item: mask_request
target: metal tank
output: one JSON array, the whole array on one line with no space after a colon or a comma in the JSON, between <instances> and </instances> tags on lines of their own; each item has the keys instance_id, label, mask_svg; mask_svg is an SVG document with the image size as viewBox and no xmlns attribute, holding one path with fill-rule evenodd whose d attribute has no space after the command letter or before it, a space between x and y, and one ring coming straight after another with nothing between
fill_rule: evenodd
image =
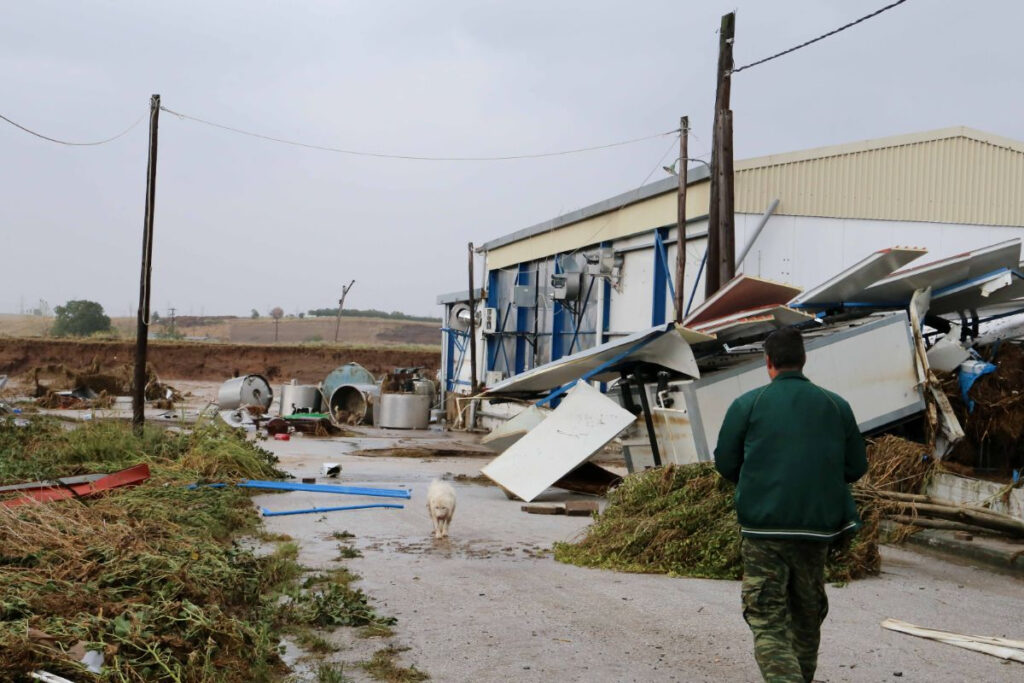
<instances>
[{"instance_id":1,"label":"metal tank","mask_svg":"<svg viewBox=\"0 0 1024 683\"><path fill-rule=\"evenodd\" d=\"M233 378L225 381L219 389L217 402L221 411L234 410L242 406L249 405L261 406L264 410L270 407L273 398L273 393L269 382L260 375L251 374Z\"/></svg>"},{"instance_id":2,"label":"metal tank","mask_svg":"<svg viewBox=\"0 0 1024 683\"><path fill-rule=\"evenodd\" d=\"M427 429L429 424L429 415L432 402L432 396L418 393L388 393L380 396L378 416L376 423L378 427L398 429Z\"/></svg>"},{"instance_id":3,"label":"metal tank","mask_svg":"<svg viewBox=\"0 0 1024 683\"><path fill-rule=\"evenodd\" d=\"M340 426L360 424L365 422L373 424L374 406L380 395L380 389L372 375L360 365L354 362L338 367L326 376L322 385L322 395L332 422Z\"/></svg>"},{"instance_id":4,"label":"metal tank","mask_svg":"<svg viewBox=\"0 0 1024 683\"><path fill-rule=\"evenodd\" d=\"M318 412L321 401L320 389L314 385L298 385L293 379L292 382L282 386L280 397L280 415L287 415Z\"/></svg>"}]
</instances>

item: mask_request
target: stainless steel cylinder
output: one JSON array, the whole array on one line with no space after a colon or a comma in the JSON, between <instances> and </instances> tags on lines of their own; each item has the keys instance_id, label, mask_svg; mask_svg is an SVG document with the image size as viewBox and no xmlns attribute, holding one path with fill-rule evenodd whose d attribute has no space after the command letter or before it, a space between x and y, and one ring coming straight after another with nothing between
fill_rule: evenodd
<instances>
[{"instance_id":1,"label":"stainless steel cylinder","mask_svg":"<svg viewBox=\"0 0 1024 683\"><path fill-rule=\"evenodd\" d=\"M427 429L429 424L429 418L432 396L415 393L388 393L380 396L378 416L376 423L378 427L398 429Z\"/></svg>"},{"instance_id":2,"label":"stainless steel cylinder","mask_svg":"<svg viewBox=\"0 0 1024 683\"><path fill-rule=\"evenodd\" d=\"M218 404L221 410L233 410L246 405L255 405L268 409L273 399L273 393L269 383L263 376L252 374L233 378L224 382L218 392Z\"/></svg>"}]
</instances>

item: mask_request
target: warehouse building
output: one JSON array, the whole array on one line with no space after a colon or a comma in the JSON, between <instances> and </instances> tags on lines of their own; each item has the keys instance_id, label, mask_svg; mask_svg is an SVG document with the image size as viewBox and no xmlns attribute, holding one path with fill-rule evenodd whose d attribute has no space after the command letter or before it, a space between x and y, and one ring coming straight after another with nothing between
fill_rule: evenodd
<instances>
[{"instance_id":1,"label":"warehouse building","mask_svg":"<svg viewBox=\"0 0 1024 683\"><path fill-rule=\"evenodd\" d=\"M748 159L735 162L736 252L745 255L736 272L811 288L876 250L898 245L924 247L934 259L1024 235L1024 143L963 127L958 127ZM675 287L682 286L688 309L703 301L702 261L706 251L709 180L706 166L687 172L686 271L684 283L674 282L678 234L676 222L678 178L667 178L485 243L484 287L477 292L477 377L486 385L613 339L671 320ZM467 292L438 296L444 309L442 387L445 392L468 394L470 383Z\"/></svg>"}]
</instances>

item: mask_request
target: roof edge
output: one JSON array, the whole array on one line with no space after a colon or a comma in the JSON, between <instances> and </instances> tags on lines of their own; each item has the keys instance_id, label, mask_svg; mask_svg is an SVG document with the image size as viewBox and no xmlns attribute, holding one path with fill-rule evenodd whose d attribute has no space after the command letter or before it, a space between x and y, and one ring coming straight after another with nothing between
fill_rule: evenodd
<instances>
[{"instance_id":1,"label":"roof edge","mask_svg":"<svg viewBox=\"0 0 1024 683\"><path fill-rule=\"evenodd\" d=\"M662 179L576 210L492 240L482 245L479 250L488 251L510 244L616 210L677 189L679 184L678 176ZM709 179L710 175L708 166L700 166L687 170L687 186Z\"/></svg>"},{"instance_id":2,"label":"roof edge","mask_svg":"<svg viewBox=\"0 0 1024 683\"><path fill-rule=\"evenodd\" d=\"M945 128L825 146L746 159L736 162L734 166L735 171L741 171L870 151L961 137L1024 153L1024 143L1008 138L964 126L954 126Z\"/></svg>"}]
</instances>

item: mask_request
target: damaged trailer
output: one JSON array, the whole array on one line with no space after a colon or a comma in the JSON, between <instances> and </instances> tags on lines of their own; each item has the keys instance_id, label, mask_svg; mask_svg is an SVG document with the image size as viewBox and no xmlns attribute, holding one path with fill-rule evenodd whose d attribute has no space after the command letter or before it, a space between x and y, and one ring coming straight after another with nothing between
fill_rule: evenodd
<instances>
[{"instance_id":1,"label":"damaged trailer","mask_svg":"<svg viewBox=\"0 0 1024 683\"><path fill-rule=\"evenodd\" d=\"M804 332L807 358L804 372L812 381L847 398L863 433L870 433L893 425L923 412L926 406L915 368L914 341L906 312L876 314L826 328L810 329ZM760 343L706 359L717 367L704 369L700 379L682 382L670 382L664 388L648 387L654 393L652 415L663 462L678 464L712 461L718 435L726 410L736 397L768 382ZM639 439L623 445L627 467L631 472L655 465L649 447Z\"/></svg>"}]
</instances>

